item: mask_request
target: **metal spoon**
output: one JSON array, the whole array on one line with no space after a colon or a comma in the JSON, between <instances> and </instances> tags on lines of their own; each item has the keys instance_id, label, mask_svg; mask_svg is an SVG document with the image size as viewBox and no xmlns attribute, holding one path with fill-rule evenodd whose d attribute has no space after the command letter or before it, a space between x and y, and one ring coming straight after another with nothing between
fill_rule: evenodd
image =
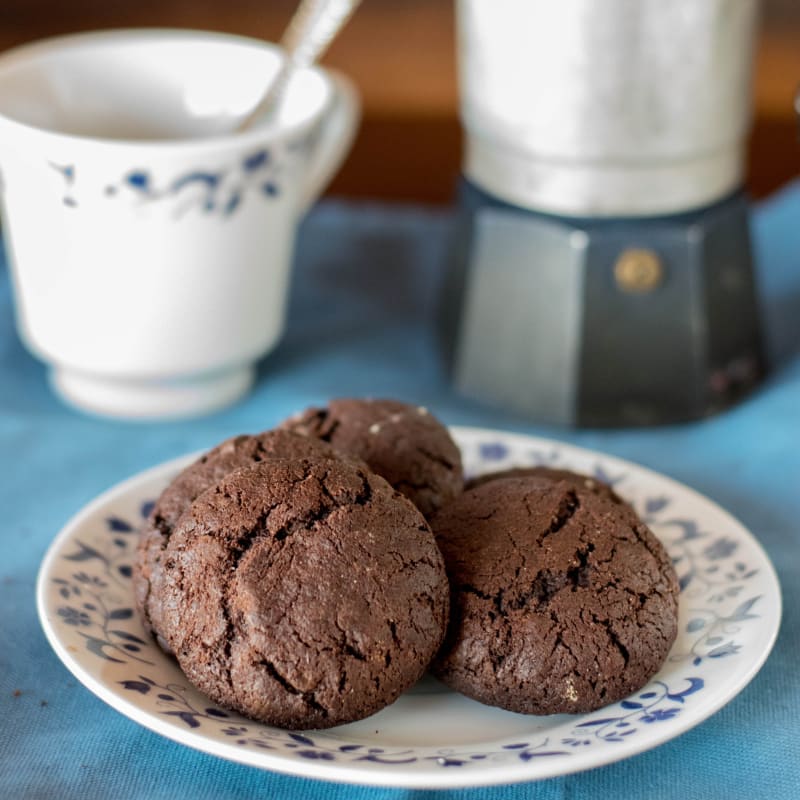
<instances>
[{"instance_id":1,"label":"metal spoon","mask_svg":"<svg viewBox=\"0 0 800 800\"><path fill-rule=\"evenodd\" d=\"M323 53L340 29L350 17L361 0L302 0L283 36L281 43L286 55L281 67L260 101L238 126L239 131L247 130L257 122L262 123L277 112L294 71L310 66Z\"/></svg>"}]
</instances>

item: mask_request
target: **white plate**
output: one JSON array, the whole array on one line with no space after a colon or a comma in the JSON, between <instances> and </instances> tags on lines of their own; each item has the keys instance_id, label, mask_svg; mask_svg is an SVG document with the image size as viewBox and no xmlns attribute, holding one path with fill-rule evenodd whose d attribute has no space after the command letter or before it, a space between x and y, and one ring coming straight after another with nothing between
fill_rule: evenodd
<instances>
[{"instance_id":1,"label":"white plate","mask_svg":"<svg viewBox=\"0 0 800 800\"><path fill-rule=\"evenodd\" d=\"M145 635L133 609L130 569L138 527L150 504L171 478L196 456L183 457L147 471L107 491L75 516L54 541L40 569L37 591L38 612L49 641L68 669L95 694L125 715L156 732L202 751L262 768L313 778L398 787L447 787L489 785L557 776L613 762L656 746L698 724L735 696L753 678L772 648L779 627L781 604L777 576L762 549L744 527L718 506L687 487L629 462L551 441L487 430L454 429L469 474L517 465L548 463L598 475L633 503L672 555L682 586L679 636L661 672L642 690L623 701L586 715L526 716L484 706L427 679L388 708L363 721L320 732L293 733L252 722L215 705L188 683L176 664Z\"/></svg>"}]
</instances>

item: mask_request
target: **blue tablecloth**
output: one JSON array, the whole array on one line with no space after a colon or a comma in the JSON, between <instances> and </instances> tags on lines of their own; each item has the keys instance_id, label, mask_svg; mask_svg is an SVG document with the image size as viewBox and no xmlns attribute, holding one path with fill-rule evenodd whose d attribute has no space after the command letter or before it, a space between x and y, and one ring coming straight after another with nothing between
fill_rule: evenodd
<instances>
[{"instance_id":1,"label":"blue tablecloth","mask_svg":"<svg viewBox=\"0 0 800 800\"><path fill-rule=\"evenodd\" d=\"M272 774L196 752L153 734L109 708L74 680L49 648L35 615L34 585L39 564L55 533L76 510L110 485L162 460L213 444L232 433L266 429L296 409L340 395L385 395L425 404L447 422L497 427L556 437L632 459L692 485L733 512L758 536L774 561L782 582L786 611L777 647L758 676L735 700L702 725L655 750L591 772L535 783L487 790L442 792L446 797L531 798L796 798L800 745L800 379L800 186L794 185L760 206L754 217L754 231L768 348L775 367L759 391L740 406L708 421L666 428L596 432L545 429L464 400L450 389L435 347L434 317L450 219L440 211L327 203L314 210L302 229L287 333L280 347L263 362L255 392L238 406L204 419L165 424L130 424L86 417L65 408L47 388L44 368L23 350L15 333L7 270L0 264L0 510L0 798L227 798L250 797L346 798L423 797L429 793L334 785Z\"/></svg>"}]
</instances>

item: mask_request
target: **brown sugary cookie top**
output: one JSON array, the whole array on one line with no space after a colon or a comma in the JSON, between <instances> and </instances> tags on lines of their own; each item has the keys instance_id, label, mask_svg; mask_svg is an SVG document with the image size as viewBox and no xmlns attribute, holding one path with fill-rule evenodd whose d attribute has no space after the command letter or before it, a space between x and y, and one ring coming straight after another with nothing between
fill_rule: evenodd
<instances>
[{"instance_id":1,"label":"brown sugary cookie top","mask_svg":"<svg viewBox=\"0 0 800 800\"><path fill-rule=\"evenodd\" d=\"M662 665L677 634L678 584L671 562L662 545L629 507L569 482L531 476L493 480L466 492L432 518L431 523L446 564L451 587L451 618L446 640L432 668L446 684L482 702L519 712L540 714L588 712L618 700L641 688Z\"/></svg>"},{"instance_id":2,"label":"brown sugary cookie top","mask_svg":"<svg viewBox=\"0 0 800 800\"><path fill-rule=\"evenodd\" d=\"M163 580L158 594L163 632L188 678L213 699L255 719L288 728L321 728L359 719L382 709L419 679L442 642L448 614L448 587L443 562L427 523L416 508L379 476L350 462L315 459L268 461L233 472L197 498L176 524L162 557Z\"/></svg>"},{"instance_id":3,"label":"brown sugary cookie top","mask_svg":"<svg viewBox=\"0 0 800 800\"><path fill-rule=\"evenodd\" d=\"M145 627L154 633L163 647L168 649L161 633L157 609L151 608L150 596L159 579L158 573L161 556L178 518L202 492L238 468L270 459L311 457L334 458L342 457L329 445L288 431L275 430L255 435L240 435L227 439L206 453L180 473L160 495L141 533L133 573L134 597Z\"/></svg>"},{"instance_id":4,"label":"brown sugary cookie top","mask_svg":"<svg viewBox=\"0 0 800 800\"><path fill-rule=\"evenodd\" d=\"M424 408L393 400L377 399L344 398L331 400L326 408L311 408L285 421L281 427L330 442L337 449L363 459L369 467L414 502L426 517L456 497L463 489L463 475L460 451L446 428Z\"/></svg>"},{"instance_id":5,"label":"brown sugary cookie top","mask_svg":"<svg viewBox=\"0 0 800 800\"><path fill-rule=\"evenodd\" d=\"M625 503L610 485L593 476L588 475L561 468L549 467L541 466L514 467L499 471L486 473L471 478L465 485L466 491L491 481L514 477L535 477L544 478L554 481L567 481L596 494L604 496L616 503Z\"/></svg>"}]
</instances>

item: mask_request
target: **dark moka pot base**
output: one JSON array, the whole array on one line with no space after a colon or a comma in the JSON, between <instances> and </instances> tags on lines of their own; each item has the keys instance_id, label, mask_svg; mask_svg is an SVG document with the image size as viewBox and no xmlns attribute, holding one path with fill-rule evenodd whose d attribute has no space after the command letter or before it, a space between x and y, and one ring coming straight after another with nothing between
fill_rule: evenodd
<instances>
[{"instance_id":1,"label":"dark moka pot base","mask_svg":"<svg viewBox=\"0 0 800 800\"><path fill-rule=\"evenodd\" d=\"M756 386L764 371L748 224L748 202L740 191L709 207L665 217L586 219L547 215L507 204L463 178L459 188L459 211L452 257L444 285L440 318L445 351L454 384L464 394L540 422L587 427L654 425L706 417L734 404Z\"/></svg>"}]
</instances>

